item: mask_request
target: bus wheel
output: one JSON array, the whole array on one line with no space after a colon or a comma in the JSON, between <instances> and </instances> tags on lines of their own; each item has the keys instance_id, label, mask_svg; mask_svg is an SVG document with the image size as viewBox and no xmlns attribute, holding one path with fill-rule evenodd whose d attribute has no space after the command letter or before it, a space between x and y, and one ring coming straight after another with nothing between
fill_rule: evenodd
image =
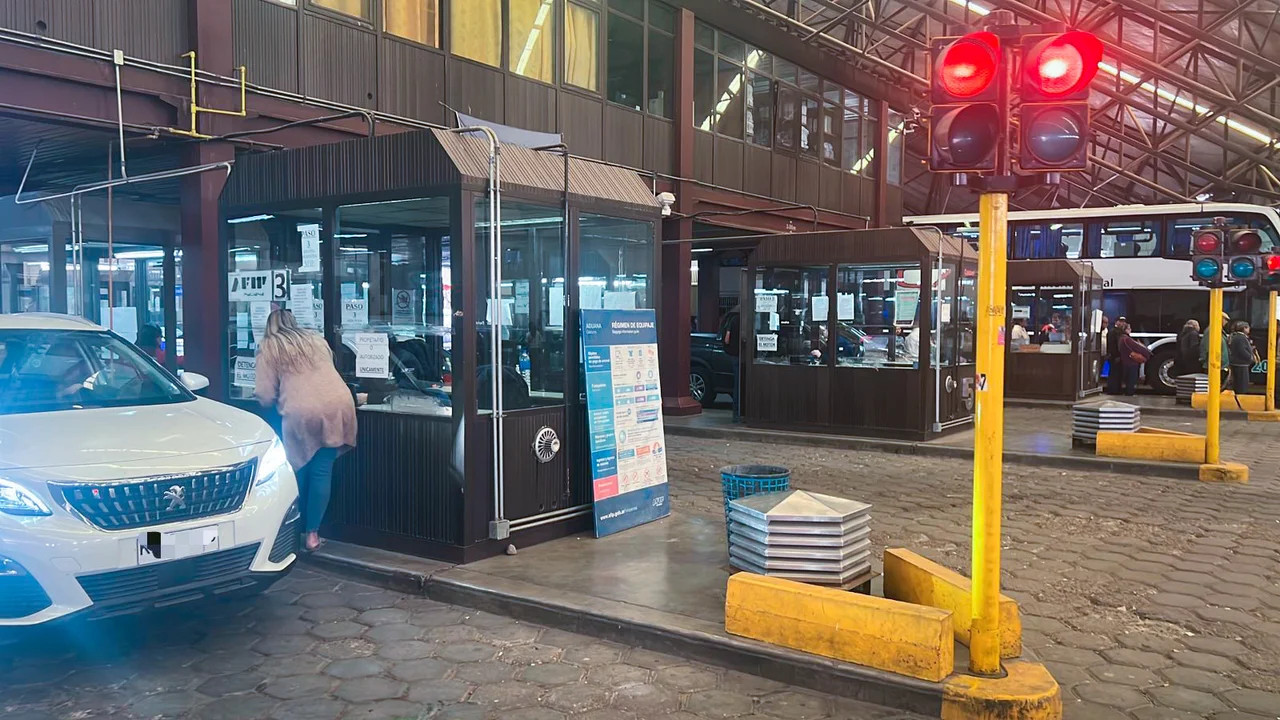
<instances>
[{"instance_id":1,"label":"bus wheel","mask_svg":"<svg viewBox=\"0 0 1280 720\"><path fill-rule=\"evenodd\" d=\"M1166 352L1157 351L1146 365L1146 380L1148 385L1157 392L1168 395L1173 395L1176 391L1176 382L1172 374L1176 354L1172 351Z\"/></svg>"}]
</instances>

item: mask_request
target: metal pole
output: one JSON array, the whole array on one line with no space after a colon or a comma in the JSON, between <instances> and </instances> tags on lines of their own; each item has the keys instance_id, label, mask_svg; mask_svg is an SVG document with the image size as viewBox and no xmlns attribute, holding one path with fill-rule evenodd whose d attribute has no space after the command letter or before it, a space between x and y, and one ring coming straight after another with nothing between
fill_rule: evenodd
<instances>
[{"instance_id":1,"label":"metal pole","mask_svg":"<svg viewBox=\"0 0 1280 720\"><path fill-rule=\"evenodd\" d=\"M1205 330L1209 333L1208 342L1208 395L1206 429L1206 463L1212 465L1220 464L1220 428L1222 357L1221 349L1222 337L1223 288L1211 288L1210 293L1210 310L1209 327Z\"/></svg>"},{"instance_id":2,"label":"metal pole","mask_svg":"<svg viewBox=\"0 0 1280 720\"><path fill-rule=\"evenodd\" d=\"M1268 340L1265 409L1269 412L1275 411L1276 369L1277 339L1277 291L1273 290L1269 292L1268 329Z\"/></svg>"},{"instance_id":3,"label":"metal pole","mask_svg":"<svg viewBox=\"0 0 1280 720\"><path fill-rule=\"evenodd\" d=\"M977 345L977 371L975 421L973 526L970 669L974 674L993 676L1001 672L998 608L1000 590L1003 427L1003 396L1005 333L1007 231L1008 195L1001 192L984 192L980 198Z\"/></svg>"}]
</instances>

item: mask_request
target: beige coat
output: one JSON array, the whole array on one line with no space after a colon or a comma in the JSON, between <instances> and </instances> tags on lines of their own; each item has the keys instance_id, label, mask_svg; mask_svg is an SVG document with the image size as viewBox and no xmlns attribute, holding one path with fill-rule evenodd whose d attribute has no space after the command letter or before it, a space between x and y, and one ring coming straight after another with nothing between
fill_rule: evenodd
<instances>
[{"instance_id":1,"label":"beige coat","mask_svg":"<svg viewBox=\"0 0 1280 720\"><path fill-rule=\"evenodd\" d=\"M334 367L330 351L324 340L318 336L311 336L316 347L310 365L296 371L275 367L274 363L260 353L257 361L255 395L263 406L275 405L281 414L283 423L283 441L290 464L296 469L303 467L320 448L339 448L342 452L356 445L357 426L355 408L351 393Z\"/></svg>"}]
</instances>

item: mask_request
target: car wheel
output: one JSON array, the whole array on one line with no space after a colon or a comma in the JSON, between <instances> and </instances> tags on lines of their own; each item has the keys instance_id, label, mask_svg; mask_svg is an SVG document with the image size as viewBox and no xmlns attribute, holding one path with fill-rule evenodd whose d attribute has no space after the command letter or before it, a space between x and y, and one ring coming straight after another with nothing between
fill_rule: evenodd
<instances>
[{"instance_id":1,"label":"car wheel","mask_svg":"<svg viewBox=\"0 0 1280 720\"><path fill-rule=\"evenodd\" d=\"M1168 395L1173 395L1176 391L1176 381L1172 374L1175 361L1175 354L1171 352L1157 353L1146 363L1146 383L1157 392Z\"/></svg>"},{"instance_id":2,"label":"car wheel","mask_svg":"<svg viewBox=\"0 0 1280 720\"><path fill-rule=\"evenodd\" d=\"M704 370L695 368L691 370L690 379L690 394L693 399L705 407L714 403L716 394L709 376Z\"/></svg>"}]
</instances>

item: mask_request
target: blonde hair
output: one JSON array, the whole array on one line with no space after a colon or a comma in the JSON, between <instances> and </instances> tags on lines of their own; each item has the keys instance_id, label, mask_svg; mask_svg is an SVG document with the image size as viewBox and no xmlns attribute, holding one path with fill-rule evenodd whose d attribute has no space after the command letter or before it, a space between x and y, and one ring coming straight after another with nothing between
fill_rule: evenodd
<instances>
[{"instance_id":1,"label":"blonde hair","mask_svg":"<svg viewBox=\"0 0 1280 720\"><path fill-rule=\"evenodd\" d=\"M317 335L300 327L291 311L284 309L278 309L271 312L267 320L265 331L258 345L258 356L266 358L277 368L287 371L296 371L308 368L322 360L331 361L331 354L324 340Z\"/></svg>"}]
</instances>

